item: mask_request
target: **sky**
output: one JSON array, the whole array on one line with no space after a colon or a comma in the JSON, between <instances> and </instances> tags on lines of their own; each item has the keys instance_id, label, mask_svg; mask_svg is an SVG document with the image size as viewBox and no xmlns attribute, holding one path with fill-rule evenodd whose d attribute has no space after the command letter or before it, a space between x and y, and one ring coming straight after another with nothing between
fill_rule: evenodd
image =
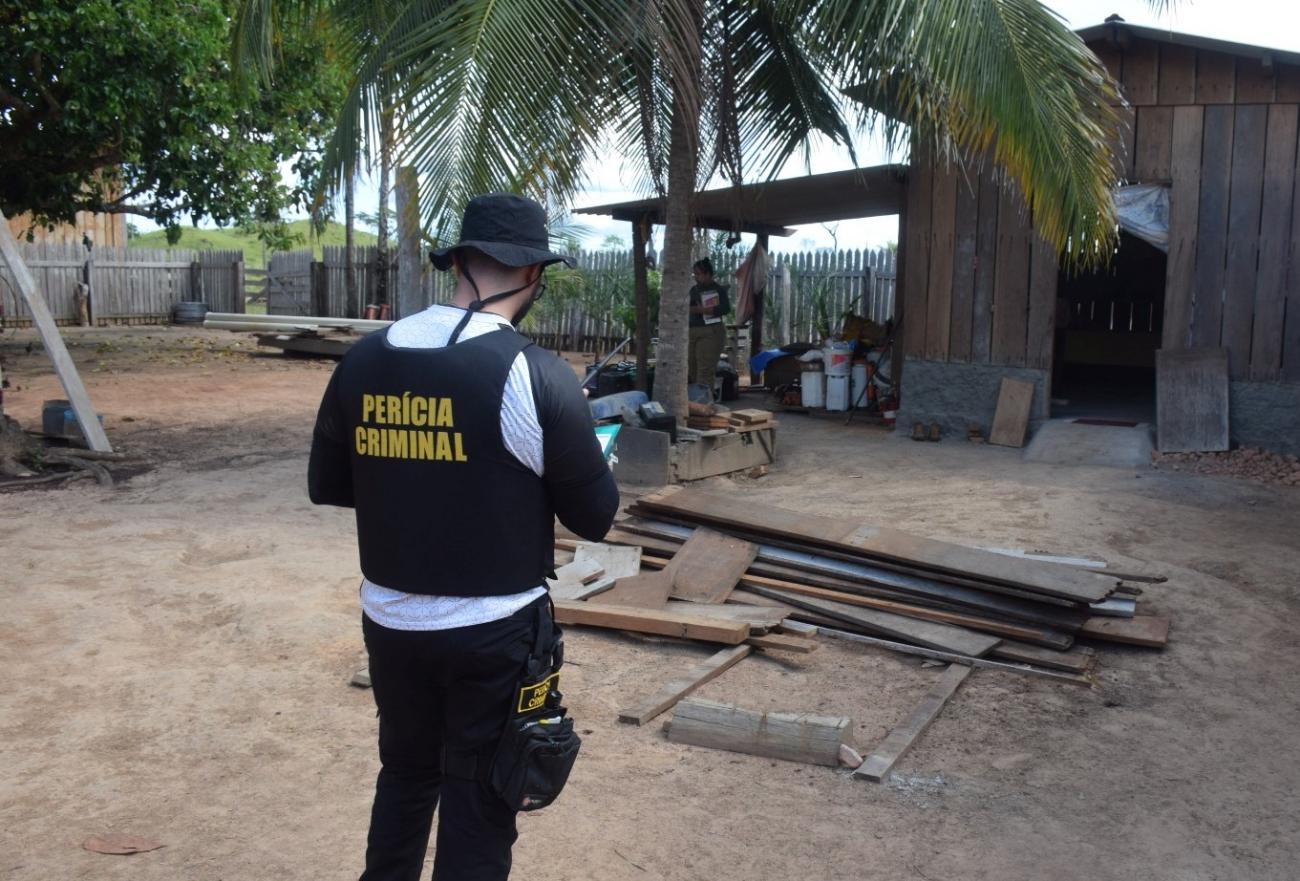
<instances>
[{"instance_id":1,"label":"sky","mask_svg":"<svg viewBox=\"0 0 1300 881\"><path fill-rule=\"evenodd\" d=\"M1063 17L1072 28L1078 29L1101 23L1111 14L1119 14L1130 23L1161 27L1197 35L1300 52L1300 5L1286 0L1175 0L1172 11L1158 14L1147 0L1047 0L1047 5ZM793 237L772 240L773 250L801 250L831 246L836 240L843 249L881 246L897 240L897 216L839 222L829 230L819 225L797 227ZM586 187L574 201L574 208L640 199L646 195L633 190L634 183L620 174L623 160L613 149L606 149L588 164ZM800 160L790 162L778 177L845 170L854 167L846 150L826 142L814 144L809 165ZM631 236L626 222L586 215L573 218L587 228L586 247L598 248L607 236L619 236L626 244ZM880 140L863 136L856 145L860 164L871 165L904 160L905 156L888 156ZM362 180L357 187L357 209L373 213L377 192L373 182ZM657 231L656 248L662 245L662 229Z\"/></svg>"}]
</instances>

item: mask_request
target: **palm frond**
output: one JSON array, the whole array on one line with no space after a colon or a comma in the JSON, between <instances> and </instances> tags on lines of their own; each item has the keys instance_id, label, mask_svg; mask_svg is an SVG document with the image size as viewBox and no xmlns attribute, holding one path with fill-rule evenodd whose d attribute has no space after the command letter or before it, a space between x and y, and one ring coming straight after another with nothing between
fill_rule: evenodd
<instances>
[{"instance_id":1,"label":"palm frond","mask_svg":"<svg viewBox=\"0 0 1300 881\"><path fill-rule=\"evenodd\" d=\"M1071 261L1087 262L1106 252L1115 230L1111 198L1113 134L1119 121L1113 104L1118 102L1114 86L1100 62L1056 14L1036 0L827 0L818 5L815 36L843 57L843 72L869 107L886 111L885 132L896 138L909 126L911 135L953 162L989 155L1024 194L1038 232Z\"/></svg>"}]
</instances>

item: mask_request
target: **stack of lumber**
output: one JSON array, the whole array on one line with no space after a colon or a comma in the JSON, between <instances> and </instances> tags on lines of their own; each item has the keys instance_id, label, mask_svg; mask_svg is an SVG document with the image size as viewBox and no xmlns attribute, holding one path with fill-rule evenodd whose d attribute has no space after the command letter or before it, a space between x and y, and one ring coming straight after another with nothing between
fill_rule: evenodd
<instances>
[{"instance_id":1,"label":"stack of lumber","mask_svg":"<svg viewBox=\"0 0 1300 881\"><path fill-rule=\"evenodd\" d=\"M1093 651L1075 645L1077 638L1158 647L1167 643L1169 619L1137 613L1136 588L1116 575L1077 566L941 542L894 530L766 506L713 490L675 488L640 499L628 509L633 518L622 522L606 541L640 546L646 567L667 566L677 549L703 529L748 542L757 549L729 600L781 609L791 620L816 625L829 635L839 632L875 638L924 650L941 657L982 658L1076 674L1088 672L1094 661Z\"/></svg>"},{"instance_id":2,"label":"stack of lumber","mask_svg":"<svg viewBox=\"0 0 1300 881\"><path fill-rule=\"evenodd\" d=\"M707 432L746 432L776 427L776 423L770 411L752 408L732 411L720 410L716 412L706 413L694 408L688 418L688 427L695 430Z\"/></svg>"}]
</instances>

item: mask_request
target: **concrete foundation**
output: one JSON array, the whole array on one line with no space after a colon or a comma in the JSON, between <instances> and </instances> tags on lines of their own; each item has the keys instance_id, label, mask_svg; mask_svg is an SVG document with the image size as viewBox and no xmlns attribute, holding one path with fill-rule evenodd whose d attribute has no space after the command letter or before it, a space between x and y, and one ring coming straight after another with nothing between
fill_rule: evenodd
<instances>
[{"instance_id":1,"label":"concrete foundation","mask_svg":"<svg viewBox=\"0 0 1300 881\"><path fill-rule=\"evenodd\" d=\"M1231 440L1237 445L1261 448L1278 453L1300 455L1300 384L1263 382L1233 381L1230 385L1230 398L1229 411Z\"/></svg>"},{"instance_id":2,"label":"concrete foundation","mask_svg":"<svg viewBox=\"0 0 1300 881\"><path fill-rule=\"evenodd\" d=\"M1049 372L1041 369L1007 367L984 364L934 362L907 357L903 369L901 405L897 420L899 436L910 436L914 423L921 422L928 426L934 421L940 424L946 436L965 438L968 428L977 427L987 437L992 425L1002 378L1009 378L1034 383L1035 391L1031 408L1030 435L1047 417L1049 403L1048 388Z\"/></svg>"}]
</instances>

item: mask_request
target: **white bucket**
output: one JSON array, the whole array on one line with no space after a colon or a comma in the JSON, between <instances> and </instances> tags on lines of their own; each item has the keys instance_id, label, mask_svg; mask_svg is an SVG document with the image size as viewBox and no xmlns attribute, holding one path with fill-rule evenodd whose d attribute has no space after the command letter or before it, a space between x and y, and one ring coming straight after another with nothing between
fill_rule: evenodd
<instances>
[{"instance_id":1,"label":"white bucket","mask_svg":"<svg viewBox=\"0 0 1300 881\"><path fill-rule=\"evenodd\" d=\"M850 376L845 375L835 376L827 375L826 380L826 410L831 411L844 411L849 409Z\"/></svg>"},{"instance_id":2,"label":"white bucket","mask_svg":"<svg viewBox=\"0 0 1300 881\"><path fill-rule=\"evenodd\" d=\"M823 359L824 369L827 376L841 376L846 377L850 375L853 347L853 343L845 341L835 341L827 344L823 351Z\"/></svg>"},{"instance_id":3,"label":"white bucket","mask_svg":"<svg viewBox=\"0 0 1300 881\"><path fill-rule=\"evenodd\" d=\"M856 409L866 408L867 404L867 366L865 362L852 364L850 392L851 406Z\"/></svg>"},{"instance_id":4,"label":"white bucket","mask_svg":"<svg viewBox=\"0 0 1300 881\"><path fill-rule=\"evenodd\" d=\"M804 408L821 408L824 404L824 373L819 370L805 370L801 375L801 403Z\"/></svg>"}]
</instances>

